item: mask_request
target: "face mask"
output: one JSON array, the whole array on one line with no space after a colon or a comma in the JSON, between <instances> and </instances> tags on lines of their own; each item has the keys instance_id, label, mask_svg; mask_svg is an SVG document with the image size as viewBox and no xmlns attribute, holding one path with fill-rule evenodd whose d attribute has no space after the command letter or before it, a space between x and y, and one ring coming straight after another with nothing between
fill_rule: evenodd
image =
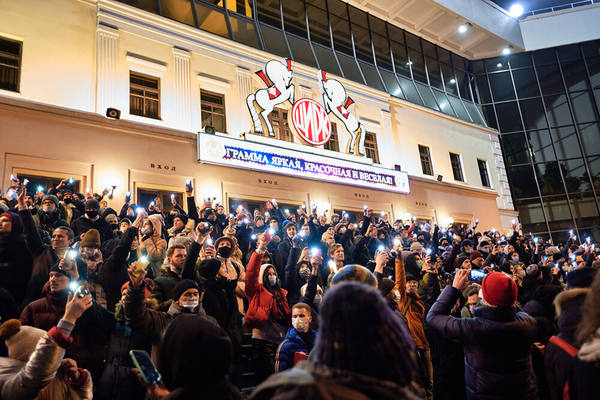
<instances>
[{"instance_id":1,"label":"face mask","mask_svg":"<svg viewBox=\"0 0 600 400\"><path fill-rule=\"evenodd\" d=\"M305 317L295 317L297 318L292 318L292 326L299 332L304 332L307 330L308 326L307 318Z\"/></svg>"},{"instance_id":2,"label":"face mask","mask_svg":"<svg viewBox=\"0 0 600 400\"><path fill-rule=\"evenodd\" d=\"M278 230L278 226L276 225L270 225L271 230L272 228L276 233Z\"/></svg>"},{"instance_id":3,"label":"face mask","mask_svg":"<svg viewBox=\"0 0 600 400\"><path fill-rule=\"evenodd\" d=\"M56 206L54 205L43 205L42 208L43 211L47 213L54 213L56 210Z\"/></svg>"},{"instance_id":4,"label":"face mask","mask_svg":"<svg viewBox=\"0 0 600 400\"><path fill-rule=\"evenodd\" d=\"M480 251L481 252L485 254L488 254L489 253L489 249L487 248L481 248Z\"/></svg>"},{"instance_id":5,"label":"face mask","mask_svg":"<svg viewBox=\"0 0 600 400\"><path fill-rule=\"evenodd\" d=\"M322 300L322 295L318 294L316 296L315 294L314 303L316 304L320 304Z\"/></svg>"},{"instance_id":6,"label":"face mask","mask_svg":"<svg viewBox=\"0 0 600 400\"><path fill-rule=\"evenodd\" d=\"M183 307L192 311L198 306L199 302L198 300L192 300L188 301L183 301L182 304Z\"/></svg>"},{"instance_id":7,"label":"face mask","mask_svg":"<svg viewBox=\"0 0 600 400\"><path fill-rule=\"evenodd\" d=\"M421 261L417 261L416 264L419 270L423 269L422 268L422 266L423 262Z\"/></svg>"},{"instance_id":8,"label":"face mask","mask_svg":"<svg viewBox=\"0 0 600 400\"><path fill-rule=\"evenodd\" d=\"M277 281L277 277L275 276L269 276L268 279L270 286L275 286L275 285Z\"/></svg>"},{"instance_id":9,"label":"face mask","mask_svg":"<svg viewBox=\"0 0 600 400\"><path fill-rule=\"evenodd\" d=\"M517 262L519 262L519 258L518 256L516 257L512 257L512 261L516 263Z\"/></svg>"},{"instance_id":10,"label":"face mask","mask_svg":"<svg viewBox=\"0 0 600 400\"><path fill-rule=\"evenodd\" d=\"M468 254L472 253L473 250L471 249L467 249L469 250L466 250L467 255Z\"/></svg>"},{"instance_id":11,"label":"face mask","mask_svg":"<svg viewBox=\"0 0 600 400\"><path fill-rule=\"evenodd\" d=\"M148 228L145 228L141 230L142 234L142 235L146 236L150 236L152 233L152 229Z\"/></svg>"},{"instance_id":12,"label":"face mask","mask_svg":"<svg viewBox=\"0 0 600 400\"><path fill-rule=\"evenodd\" d=\"M224 258L228 258L231 254L232 253L232 249L229 247L219 247L217 251L219 256L223 257Z\"/></svg>"},{"instance_id":13,"label":"face mask","mask_svg":"<svg viewBox=\"0 0 600 400\"><path fill-rule=\"evenodd\" d=\"M97 215L98 217L98 211L94 210L92 211L86 211L87 216L91 219L94 219Z\"/></svg>"},{"instance_id":14,"label":"face mask","mask_svg":"<svg viewBox=\"0 0 600 400\"><path fill-rule=\"evenodd\" d=\"M72 203L73 199L72 201L72 198L68 197L70 198L65 198L63 199L64 203L68 204Z\"/></svg>"},{"instance_id":15,"label":"face mask","mask_svg":"<svg viewBox=\"0 0 600 400\"><path fill-rule=\"evenodd\" d=\"M306 268L299 270L299 276L304 280L308 280L310 275L310 270Z\"/></svg>"},{"instance_id":16,"label":"face mask","mask_svg":"<svg viewBox=\"0 0 600 400\"><path fill-rule=\"evenodd\" d=\"M117 224L110 224L112 229L113 230L117 230L119 227L119 225Z\"/></svg>"}]
</instances>

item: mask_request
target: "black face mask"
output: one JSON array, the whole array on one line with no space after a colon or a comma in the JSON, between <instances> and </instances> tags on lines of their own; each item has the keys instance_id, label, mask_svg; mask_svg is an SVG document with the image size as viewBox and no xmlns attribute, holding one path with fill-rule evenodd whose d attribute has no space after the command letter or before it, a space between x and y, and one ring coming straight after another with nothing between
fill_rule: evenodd
<instances>
[{"instance_id":1,"label":"black face mask","mask_svg":"<svg viewBox=\"0 0 600 400\"><path fill-rule=\"evenodd\" d=\"M86 211L87 216L91 219L94 219L97 215L98 217L98 211L94 210L92 211Z\"/></svg>"},{"instance_id":2,"label":"black face mask","mask_svg":"<svg viewBox=\"0 0 600 400\"><path fill-rule=\"evenodd\" d=\"M219 247L217 251L219 256L226 258L230 257L232 250L230 247Z\"/></svg>"},{"instance_id":3,"label":"black face mask","mask_svg":"<svg viewBox=\"0 0 600 400\"><path fill-rule=\"evenodd\" d=\"M117 230L119 227L119 225L117 224L111 224L111 228L114 230Z\"/></svg>"},{"instance_id":4,"label":"black face mask","mask_svg":"<svg viewBox=\"0 0 600 400\"><path fill-rule=\"evenodd\" d=\"M72 198L68 197L69 198L64 198L63 201L67 204L73 203L71 202L73 201Z\"/></svg>"}]
</instances>

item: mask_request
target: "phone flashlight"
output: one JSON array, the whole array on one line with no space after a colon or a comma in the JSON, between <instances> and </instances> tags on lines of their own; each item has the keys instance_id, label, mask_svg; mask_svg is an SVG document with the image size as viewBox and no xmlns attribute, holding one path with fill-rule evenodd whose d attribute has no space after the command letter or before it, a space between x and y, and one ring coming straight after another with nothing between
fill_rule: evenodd
<instances>
[{"instance_id":1,"label":"phone flashlight","mask_svg":"<svg viewBox=\"0 0 600 400\"><path fill-rule=\"evenodd\" d=\"M572 235L573 234L573 230L569 230L569 234Z\"/></svg>"},{"instance_id":2,"label":"phone flashlight","mask_svg":"<svg viewBox=\"0 0 600 400\"><path fill-rule=\"evenodd\" d=\"M23 181L23 185L26 185L30 182L29 181L26 177Z\"/></svg>"},{"instance_id":3,"label":"phone flashlight","mask_svg":"<svg viewBox=\"0 0 600 400\"><path fill-rule=\"evenodd\" d=\"M417 238L417 234L413 234L413 238Z\"/></svg>"},{"instance_id":4,"label":"phone flashlight","mask_svg":"<svg viewBox=\"0 0 600 400\"><path fill-rule=\"evenodd\" d=\"M366 206L365 204L363 207L364 210L367 210L368 208L367 204Z\"/></svg>"},{"instance_id":5,"label":"phone flashlight","mask_svg":"<svg viewBox=\"0 0 600 400\"><path fill-rule=\"evenodd\" d=\"M517 222L516 221L515 219L512 219L511 222L513 225Z\"/></svg>"},{"instance_id":6,"label":"phone flashlight","mask_svg":"<svg viewBox=\"0 0 600 400\"><path fill-rule=\"evenodd\" d=\"M264 213L265 217L269 217L270 215L270 213L268 212L266 212Z\"/></svg>"},{"instance_id":7,"label":"phone flashlight","mask_svg":"<svg viewBox=\"0 0 600 400\"><path fill-rule=\"evenodd\" d=\"M249 222L249 219L248 218L244 218L243 222L246 224L250 223Z\"/></svg>"},{"instance_id":8,"label":"phone flashlight","mask_svg":"<svg viewBox=\"0 0 600 400\"><path fill-rule=\"evenodd\" d=\"M534 243L538 243L539 239L536 237L533 238Z\"/></svg>"},{"instance_id":9,"label":"phone flashlight","mask_svg":"<svg viewBox=\"0 0 600 400\"><path fill-rule=\"evenodd\" d=\"M154 207L155 206L155 202L153 201L151 201L150 204L151 207Z\"/></svg>"},{"instance_id":10,"label":"phone flashlight","mask_svg":"<svg viewBox=\"0 0 600 400\"><path fill-rule=\"evenodd\" d=\"M75 183L74 182L74 180L71 176L71 178L69 178L68 182L71 184Z\"/></svg>"},{"instance_id":11,"label":"phone flashlight","mask_svg":"<svg viewBox=\"0 0 600 400\"><path fill-rule=\"evenodd\" d=\"M380 213L381 216L384 216L385 214L384 210L383 212L382 210Z\"/></svg>"},{"instance_id":12,"label":"phone flashlight","mask_svg":"<svg viewBox=\"0 0 600 400\"><path fill-rule=\"evenodd\" d=\"M320 248L314 247L312 248L311 249L311 254L312 256L316 256L318 255L320 250L318 249Z\"/></svg>"},{"instance_id":13,"label":"phone flashlight","mask_svg":"<svg viewBox=\"0 0 600 400\"><path fill-rule=\"evenodd\" d=\"M587 237L586 240L586 242L590 243L591 242L591 238L589 237Z\"/></svg>"},{"instance_id":14,"label":"phone flashlight","mask_svg":"<svg viewBox=\"0 0 600 400\"><path fill-rule=\"evenodd\" d=\"M251 240L256 240L257 237L256 234L252 234L251 236Z\"/></svg>"},{"instance_id":15,"label":"phone flashlight","mask_svg":"<svg viewBox=\"0 0 600 400\"><path fill-rule=\"evenodd\" d=\"M427 248L426 251L426 255L430 255L432 253L432 249L431 248Z\"/></svg>"},{"instance_id":16,"label":"phone flashlight","mask_svg":"<svg viewBox=\"0 0 600 400\"><path fill-rule=\"evenodd\" d=\"M190 186L191 185L191 181L192 180L188 179L186 181L186 186Z\"/></svg>"},{"instance_id":17,"label":"phone flashlight","mask_svg":"<svg viewBox=\"0 0 600 400\"><path fill-rule=\"evenodd\" d=\"M75 292L79 286L77 281L71 281L68 286L70 291L73 292Z\"/></svg>"},{"instance_id":18,"label":"phone flashlight","mask_svg":"<svg viewBox=\"0 0 600 400\"><path fill-rule=\"evenodd\" d=\"M302 204L302 209L306 209L306 205L304 204Z\"/></svg>"},{"instance_id":19,"label":"phone flashlight","mask_svg":"<svg viewBox=\"0 0 600 400\"><path fill-rule=\"evenodd\" d=\"M129 199L131 198L131 192L127 192L126 194L126 198Z\"/></svg>"},{"instance_id":20,"label":"phone flashlight","mask_svg":"<svg viewBox=\"0 0 600 400\"><path fill-rule=\"evenodd\" d=\"M211 238L207 238L206 241L207 244L209 245L213 245L213 240Z\"/></svg>"},{"instance_id":21,"label":"phone flashlight","mask_svg":"<svg viewBox=\"0 0 600 400\"><path fill-rule=\"evenodd\" d=\"M289 212L290 214L289 209L286 209L284 210L285 214L289 214Z\"/></svg>"},{"instance_id":22,"label":"phone flashlight","mask_svg":"<svg viewBox=\"0 0 600 400\"><path fill-rule=\"evenodd\" d=\"M43 192L44 188L42 186L38 186L37 189L38 192Z\"/></svg>"},{"instance_id":23,"label":"phone flashlight","mask_svg":"<svg viewBox=\"0 0 600 400\"><path fill-rule=\"evenodd\" d=\"M353 224L354 228L358 228L358 224L356 223Z\"/></svg>"},{"instance_id":24,"label":"phone flashlight","mask_svg":"<svg viewBox=\"0 0 600 400\"><path fill-rule=\"evenodd\" d=\"M298 236L303 237L307 234L303 231L305 230L300 230L300 233L299 231Z\"/></svg>"},{"instance_id":25,"label":"phone flashlight","mask_svg":"<svg viewBox=\"0 0 600 400\"><path fill-rule=\"evenodd\" d=\"M174 200L175 199L175 195L173 194L170 195L171 200Z\"/></svg>"},{"instance_id":26,"label":"phone flashlight","mask_svg":"<svg viewBox=\"0 0 600 400\"><path fill-rule=\"evenodd\" d=\"M234 218L234 217L233 213L230 213L229 216L229 218Z\"/></svg>"},{"instance_id":27,"label":"phone flashlight","mask_svg":"<svg viewBox=\"0 0 600 400\"><path fill-rule=\"evenodd\" d=\"M380 252L384 252L385 251L385 247L383 245L379 245L378 247L378 251Z\"/></svg>"},{"instance_id":28,"label":"phone flashlight","mask_svg":"<svg viewBox=\"0 0 600 400\"><path fill-rule=\"evenodd\" d=\"M14 175L14 174L11 173L10 177L11 181L15 181L16 179Z\"/></svg>"},{"instance_id":29,"label":"phone flashlight","mask_svg":"<svg viewBox=\"0 0 600 400\"><path fill-rule=\"evenodd\" d=\"M477 225L479 222L479 220L477 218L476 221L475 221Z\"/></svg>"},{"instance_id":30,"label":"phone flashlight","mask_svg":"<svg viewBox=\"0 0 600 400\"><path fill-rule=\"evenodd\" d=\"M69 250L67 253L67 257L72 260L76 258L77 256L77 251L75 250Z\"/></svg>"},{"instance_id":31,"label":"phone flashlight","mask_svg":"<svg viewBox=\"0 0 600 400\"><path fill-rule=\"evenodd\" d=\"M268 231L270 235L274 235L275 234L275 230L272 228L271 227Z\"/></svg>"},{"instance_id":32,"label":"phone flashlight","mask_svg":"<svg viewBox=\"0 0 600 400\"><path fill-rule=\"evenodd\" d=\"M276 201L276 199L272 198L271 201L273 203L277 202Z\"/></svg>"},{"instance_id":33,"label":"phone flashlight","mask_svg":"<svg viewBox=\"0 0 600 400\"><path fill-rule=\"evenodd\" d=\"M401 243L400 239L396 238L395 238L393 242L394 246L399 246Z\"/></svg>"},{"instance_id":34,"label":"phone flashlight","mask_svg":"<svg viewBox=\"0 0 600 400\"><path fill-rule=\"evenodd\" d=\"M337 268L336 264L334 260L329 260L328 265L330 269L334 274L337 273Z\"/></svg>"},{"instance_id":35,"label":"phone flashlight","mask_svg":"<svg viewBox=\"0 0 600 400\"><path fill-rule=\"evenodd\" d=\"M136 209L136 213L139 214L143 212L145 210L141 207L139 207Z\"/></svg>"}]
</instances>

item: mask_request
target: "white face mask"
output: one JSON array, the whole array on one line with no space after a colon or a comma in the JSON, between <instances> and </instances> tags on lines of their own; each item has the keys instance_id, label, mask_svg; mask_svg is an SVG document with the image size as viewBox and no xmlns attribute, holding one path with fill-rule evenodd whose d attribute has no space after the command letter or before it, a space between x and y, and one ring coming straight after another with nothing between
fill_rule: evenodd
<instances>
[{"instance_id":1,"label":"white face mask","mask_svg":"<svg viewBox=\"0 0 600 400\"><path fill-rule=\"evenodd\" d=\"M269 276L268 279L270 285L273 286L276 284L277 280L276 276Z\"/></svg>"},{"instance_id":2,"label":"white face mask","mask_svg":"<svg viewBox=\"0 0 600 400\"><path fill-rule=\"evenodd\" d=\"M306 332L308 329L308 322L306 317L301 317L297 316L292 318L292 325L296 331L301 332Z\"/></svg>"},{"instance_id":3,"label":"white face mask","mask_svg":"<svg viewBox=\"0 0 600 400\"><path fill-rule=\"evenodd\" d=\"M56 206L54 205L43 205L42 208L43 211L47 213L52 213L56 211Z\"/></svg>"},{"instance_id":4,"label":"white face mask","mask_svg":"<svg viewBox=\"0 0 600 400\"><path fill-rule=\"evenodd\" d=\"M517 262L519 262L519 258L518 256L516 257L512 257L512 261L516 263Z\"/></svg>"},{"instance_id":5,"label":"white face mask","mask_svg":"<svg viewBox=\"0 0 600 400\"><path fill-rule=\"evenodd\" d=\"M192 311L198 306L199 302L198 300L192 300L188 301L183 301L182 304L183 307L188 309L191 311Z\"/></svg>"}]
</instances>

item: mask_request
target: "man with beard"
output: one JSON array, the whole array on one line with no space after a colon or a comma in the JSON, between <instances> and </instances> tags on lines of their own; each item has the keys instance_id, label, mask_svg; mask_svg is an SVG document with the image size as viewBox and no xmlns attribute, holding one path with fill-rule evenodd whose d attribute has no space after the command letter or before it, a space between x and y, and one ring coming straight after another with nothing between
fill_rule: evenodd
<instances>
[{"instance_id":1,"label":"man with beard","mask_svg":"<svg viewBox=\"0 0 600 400\"><path fill-rule=\"evenodd\" d=\"M37 217L39 220L40 227L48 232L52 235L53 230L60 226L68 227L67 222L61 218L59 207L59 199L55 195L47 194L42 198L42 204L40 209L37 213Z\"/></svg>"}]
</instances>

